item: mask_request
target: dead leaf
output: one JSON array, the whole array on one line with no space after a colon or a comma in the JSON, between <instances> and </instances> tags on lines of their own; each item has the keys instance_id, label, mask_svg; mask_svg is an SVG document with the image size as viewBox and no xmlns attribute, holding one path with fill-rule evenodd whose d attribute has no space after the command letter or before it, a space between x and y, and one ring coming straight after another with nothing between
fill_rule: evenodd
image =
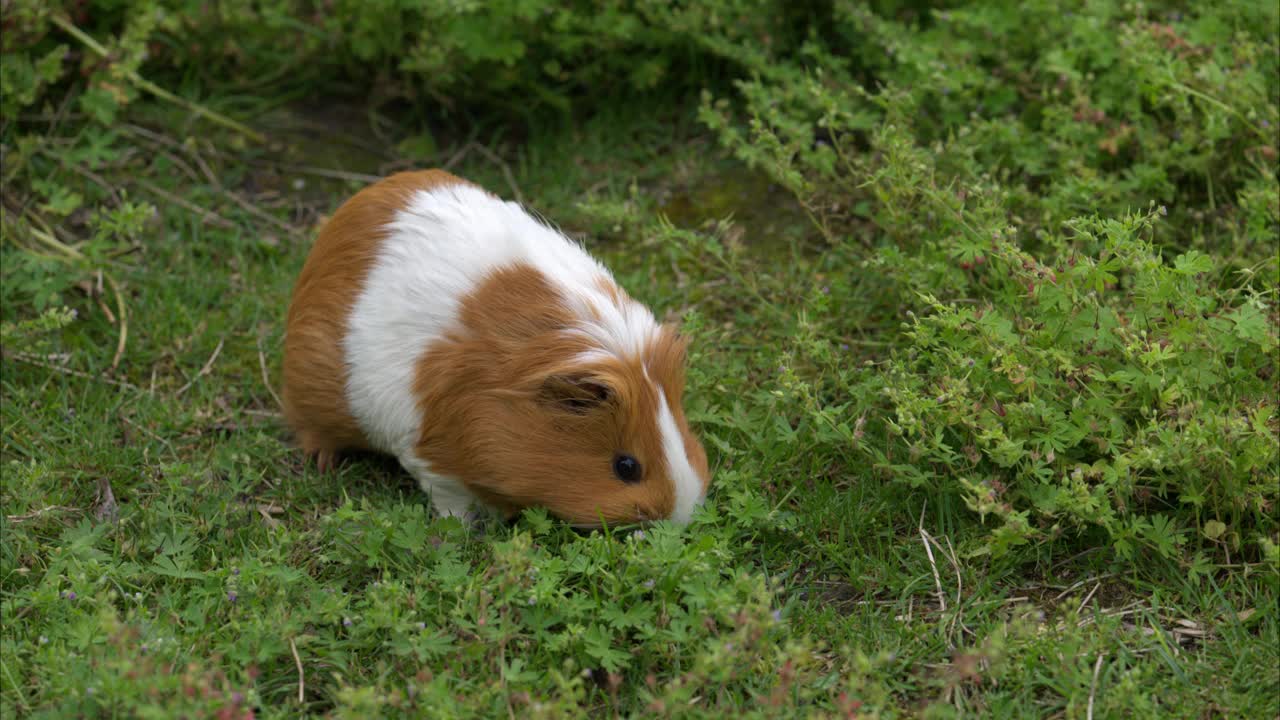
<instances>
[{"instance_id":1,"label":"dead leaf","mask_svg":"<svg viewBox=\"0 0 1280 720\"><path fill-rule=\"evenodd\" d=\"M283 513L283 509L272 504L258 504L257 509L263 518L265 523L269 528L274 529L280 527L281 523L272 516Z\"/></svg>"},{"instance_id":2,"label":"dead leaf","mask_svg":"<svg viewBox=\"0 0 1280 720\"><path fill-rule=\"evenodd\" d=\"M106 478L99 478L98 483L98 492L93 511L94 518L100 522L115 521L118 517L119 509L110 484Z\"/></svg>"}]
</instances>

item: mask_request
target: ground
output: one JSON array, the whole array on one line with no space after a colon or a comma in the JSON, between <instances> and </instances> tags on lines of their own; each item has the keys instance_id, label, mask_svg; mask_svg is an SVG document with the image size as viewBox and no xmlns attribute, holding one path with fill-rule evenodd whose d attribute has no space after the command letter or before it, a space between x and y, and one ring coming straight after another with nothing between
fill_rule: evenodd
<instances>
[{"instance_id":1,"label":"ground","mask_svg":"<svg viewBox=\"0 0 1280 720\"><path fill-rule=\"evenodd\" d=\"M269 142L251 143L159 104L142 106L116 130L125 149L88 176L73 157L59 173L82 176L86 197L118 196L155 207L137 231L111 248L110 283L91 273L57 298L78 312L57 345L41 353L6 349L3 378L2 700L5 714L65 716L187 709L284 717L302 710L346 716L431 709L442 715L760 715L1086 717L1276 717L1280 644L1275 576L1264 566L1194 580L1173 563L1117 564L1105 545L998 560L971 551L983 521L955 498L878 482L862 468L788 444L791 419L776 414L758 427L744 408L779 384L754 356L798 331L786 308L824 269L822 236L789 194L726 156L690 116L655 118L622 109L566 129L536 131L519 143L434 138L336 98L280 109L257 124ZM393 462L357 456L322 475L293 449L278 412L280 341L287 298L318 224L352 191L387 171L425 164L443 166L534 207L607 261L627 289L667 318L698 310L689 415L706 439L717 476L706 507L690 527L576 533L538 512L469 532L455 521L431 519L424 496ZM868 298L858 336L845 338L850 363L879 363L893 319ZM52 241L68 246L89 220L72 214ZM715 236L734 250L727 256L696 252L696 238Z\"/></svg>"}]
</instances>

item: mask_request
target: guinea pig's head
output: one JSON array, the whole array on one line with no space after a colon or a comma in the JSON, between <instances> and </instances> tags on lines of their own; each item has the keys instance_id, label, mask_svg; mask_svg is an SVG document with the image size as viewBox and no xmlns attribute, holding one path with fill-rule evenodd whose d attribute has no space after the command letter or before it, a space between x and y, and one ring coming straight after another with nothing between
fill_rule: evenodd
<instances>
[{"instance_id":1,"label":"guinea pig's head","mask_svg":"<svg viewBox=\"0 0 1280 720\"><path fill-rule=\"evenodd\" d=\"M556 516L581 528L667 519L684 525L706 493L711 478L704 449L689 427L683 411L685 341L666 326L658 327L636 355L623 357L600 352L553 353L529 367L524 377L512 379L518 391L495 393L489 410L489 444L480 495L492 504L512 510L533 506L544 507Z\"/></svg>"}]
</instances>

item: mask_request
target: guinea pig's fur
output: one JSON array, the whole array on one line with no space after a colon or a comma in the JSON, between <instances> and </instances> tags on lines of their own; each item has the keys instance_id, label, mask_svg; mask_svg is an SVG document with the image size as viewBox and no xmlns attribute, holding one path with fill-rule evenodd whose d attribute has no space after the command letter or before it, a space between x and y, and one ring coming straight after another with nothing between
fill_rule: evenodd
<instances>
[{"instance_id":1,"label":"guinea pig's fur","mask_svg":"<svg viewBox=\"0 0 1280 720\"><path fill-rule=\"evenodd\" d=\"M417 479L440 515L467 516L475 504L509 515L537 505L579 527L662 519L685 523L705 495L710 479L705 452L686 422L682 407L686 343L617 285L607 270L575 243L510 202L441 170L398 173L367 187L343 204L321 230L296 284L288 314L284 358L284 411L304 452L315 457L322 471L332 467L339 451L363 449L392 454ZM621 460L625 456L639 462L639 470Z\"/></svg>"}]
</instances>

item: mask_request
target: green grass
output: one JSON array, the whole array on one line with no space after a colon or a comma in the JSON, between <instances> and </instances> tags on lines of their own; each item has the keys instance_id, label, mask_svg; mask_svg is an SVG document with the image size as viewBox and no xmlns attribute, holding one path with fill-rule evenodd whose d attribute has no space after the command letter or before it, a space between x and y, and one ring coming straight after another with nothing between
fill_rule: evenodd
<instances>
[{"instance_id":1,"label":"green grass","mask_svg":"<svg viewBox=\"0 0 1280 720\"><path fill-rule=\"evenodd\" d=\"M830 262L802 212L713 149L694 125L618 114L505 151L513 180L528 202L572 232L583 231L629 289L661 313L699 307L690 414L706 432L718 476L706 508L684 532L657 526L641 536L572 532L538 512L468 535L456 522L431 519L423 496L393 463L358 457L321 476L288 447L272 397L284 308L316 220L358 186L280 169L286 163L376 172L285 148L264 154L230 149L224 136L173 147L171 158L131 135L103 175L110 182L139 178L201 207L206 217L128 185L130 198L152 202L158 214L138 229L136 250L110 263L124 290L130 336L118 370L109 372L119 330L94 299L71 288L60 295L78 314L51 344L53 369L32 363L31 353L5 358L3 381L3 699L5 714L62 716L252 708L257 716L429 712L433 715L666 715L1007 716L1116 717L1271 717L1277 712L1278 625L1275 578L1265 569L1224 570L1201 581L1188 580L1175 563L1116 564L1104 547L997 560L961 552L985 533L977 517L954 499L883 483L837 457L806 454L793 436L742 406L778 384L766 363L797 329L791 305ZM689 197L739 213L738 224L703 231L742 236L729 269L669 239L682 231L652 223L653 212ZM502 167L471 151L456 170L511 195ZM849 351L849 363L879 362L889 337L873 326ZM40 170L94 198L104 191L49 163ZM159 137L182 141L175 124L153 126ZM751 293L733 289L743 276L752 278ZM194 169L205 164L222 188ZM760 211L762 192L777 202Z\"/></svg>"},{"instance_id":2,"label":"green grass","mask_svg":"<svg viewBox=\"0 0 1280 720\"><path fill-rule=\"evenodd\" d=\"M1280 718L1280 164L1280 44L1275 3L1164 4L984 3L939 11L905 3L768 4L755 14L737 0L588 7L387 5L371 15L347 2L320 16L293 0L222 3L219 19L188 0L132 0L53 24L46 4L17 0L4 57L0 265L0 712L5 717L873 717ZM687 407L716 471L710 496L689 527L576 532L538 510L473 531L431 516L425 496L393 461L361 455L322 475L292 448L275 400L286 301L319 222L369 179L403 167L442 166L530 205L600 255L628 290L692 337ZM263 144L132 88L131 72L267 135ZM112 58L74 73L58 44L83 49L67 26L99 38Z\"/></svg>"}]
</instances>

